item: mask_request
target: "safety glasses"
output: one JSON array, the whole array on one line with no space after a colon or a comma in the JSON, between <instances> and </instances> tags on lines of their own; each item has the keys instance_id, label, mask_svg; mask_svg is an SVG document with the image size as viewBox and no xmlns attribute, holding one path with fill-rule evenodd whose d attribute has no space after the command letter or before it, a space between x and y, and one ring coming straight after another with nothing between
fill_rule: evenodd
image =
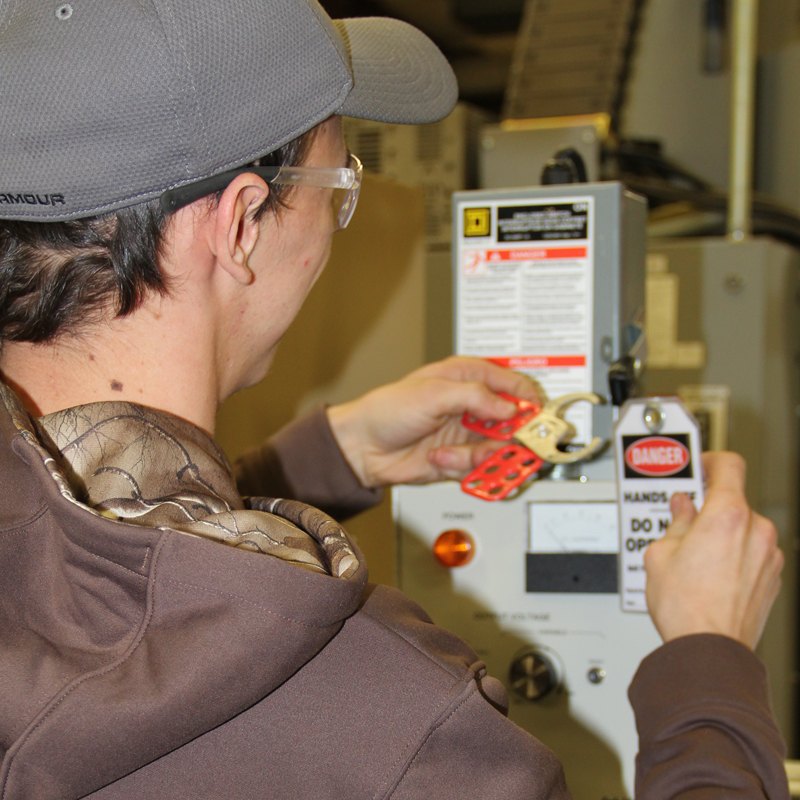
<instances>
[{"instance_id":1,"label":"safety glasses","mask_svg":"<svg viewBox=\"0 0 800 800\"><path fill-rule=\"evenodd\" d=\"M172 213L201 198L224 189L239 174L252 173L262 177L267 183L300 186L308 186L333 189L332 206L335 230L342 230L347 226L355 210L361 185L363 167L359 159L350 153L347 167L337 168L290 166L245 166L164 192L159 200L165 212Z\"/></svg>"}]
</instances>

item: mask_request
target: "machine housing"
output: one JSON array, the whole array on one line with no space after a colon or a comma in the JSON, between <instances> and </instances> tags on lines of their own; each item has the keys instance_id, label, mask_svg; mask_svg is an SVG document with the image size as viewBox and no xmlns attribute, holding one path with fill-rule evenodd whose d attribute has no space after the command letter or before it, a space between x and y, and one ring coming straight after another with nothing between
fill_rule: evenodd
<instances>
[{"instance_id":1,"label":"machine housing","mask_svg":"<svg viewBox=\"0 0 800 800\"><path fill-rule=\"evenodd\" d=\"M576 800L632 797L637 735L625 692L639 663L660 641L648 615L622 612L618 590L619 534L613 456L607 449L591 462L541 471L540 478L515 498L493 504L465 495L457 483L395 487L393 497L397 536L398 586L429 611L435 622L463 636L487 664L490 673L506 682L511 700L510 718L554 749L564 764L567 781ZM640 345L644 300L646 203L616 182L455 193L453 200L454 340L456 353L485 357L532 375L551 397L571 391L593 391L608 397L610 367ZM475 543L475 556L464 567L445 569L431 551L439 535L450 528L466 532ZM582 443L594 435L610 438L615 414L614 406L584 406L571 417Z\"/></svg>"}]
</instances>

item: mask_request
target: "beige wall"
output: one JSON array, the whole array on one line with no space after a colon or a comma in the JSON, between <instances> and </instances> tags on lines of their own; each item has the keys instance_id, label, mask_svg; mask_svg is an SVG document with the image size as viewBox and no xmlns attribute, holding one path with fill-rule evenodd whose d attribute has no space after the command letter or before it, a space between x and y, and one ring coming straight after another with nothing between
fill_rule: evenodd
<instances>
[{"instance_id":1,"label":"beige wall","mask_svg":"<svg viewBox=\"0 0 800 800\"><path fill-rule=\"evenodd\" d=\"M763 56L792 42L800 39L800 0L760 0L759 7L759 54Z\"/></svg>"},{"instance_id":2,"label":"beige wall","mask_svg":"<svg viewBox=\"0 0 800 800\"><path fill-rule=\"evenodd\" d=\"M232 460L299 414L320 402L335 403L355 397L374 387L399 378L423 363L425 354L425 259L422 191L366 174L358 208L348 229L335 235L332 255L326 269L280 346L269 376L257 386L239 393L225 403L218 417L216 438ZM372 580L394 583L393 532L388 494L380 506L350 521L347 526L367 556Z\"/></svg>"}]
</instances>

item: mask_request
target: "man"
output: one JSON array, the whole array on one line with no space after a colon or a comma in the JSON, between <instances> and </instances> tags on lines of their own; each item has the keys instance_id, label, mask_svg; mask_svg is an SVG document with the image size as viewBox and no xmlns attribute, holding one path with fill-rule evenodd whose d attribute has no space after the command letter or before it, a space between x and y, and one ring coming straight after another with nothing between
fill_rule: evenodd
<instances>
[{"instance_id":1,"label":"man","mask_svg":"<svg viewBox=\"0 0 800 800\"><path fill-rule=\"evenodd\" d=\"M428 122L448 114L457 96L451 71L427 38L392 20L330 21L313 0L116 0L80 0L59 6L30 1L0 6L0 153L0 372L0 576L0 742L4 755L0 780L4 799L38 798L567 797L562 772L553 754L503 716L505 693L463 642L433 626L419 608L388 587L367 587L364 560L339 524L303 499L343 517L371 504L380 485L461 476L491 449L459 426L461 413L507 418L514 410L497 391L537 397L525 378L473 359L454 359L425 367L398 383L299 421L238 465L238 481L212 438L216 410L227 395L264 377L277 345L327 260L332 233L348 222L361 173L343 146L339 113L398 122ZM631 690L641 732L639 796L786 797L781 739L772 720L763 669L752 653L779 585L781 561L772 526L749 511L742 496L743 465L733 456L709 460L709 496L700 516L685 497L673 500L674 525L648 555L650 611L667 644L644 662Z\"/></svg>"}]
</instances>

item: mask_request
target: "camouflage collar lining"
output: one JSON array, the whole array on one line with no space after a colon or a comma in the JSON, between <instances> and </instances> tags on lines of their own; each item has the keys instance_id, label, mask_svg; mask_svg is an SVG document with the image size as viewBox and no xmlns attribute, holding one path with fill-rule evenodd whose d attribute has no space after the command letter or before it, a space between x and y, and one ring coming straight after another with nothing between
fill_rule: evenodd
<instances>
[{"instance_id":1,"label":"camouflage collar lining","mask_svg":"<svg viewBox=\"0 0 800 800\"><path fill-rule=\"evenodd\" d=\"M33 421L11 390L0 382L0 397L20 433L39 453L62 494L71 501L113 520L156 528L164 528L219 541L224 544L273 556L312 570L347 579L358 569L358 559L346 534L339 524L318 510L295 501L260 498L246 506L238 492L229 461L211 437L192 424L168 413L126 402L98 402L53 413Z\"/></svg>"}]
</instances>

